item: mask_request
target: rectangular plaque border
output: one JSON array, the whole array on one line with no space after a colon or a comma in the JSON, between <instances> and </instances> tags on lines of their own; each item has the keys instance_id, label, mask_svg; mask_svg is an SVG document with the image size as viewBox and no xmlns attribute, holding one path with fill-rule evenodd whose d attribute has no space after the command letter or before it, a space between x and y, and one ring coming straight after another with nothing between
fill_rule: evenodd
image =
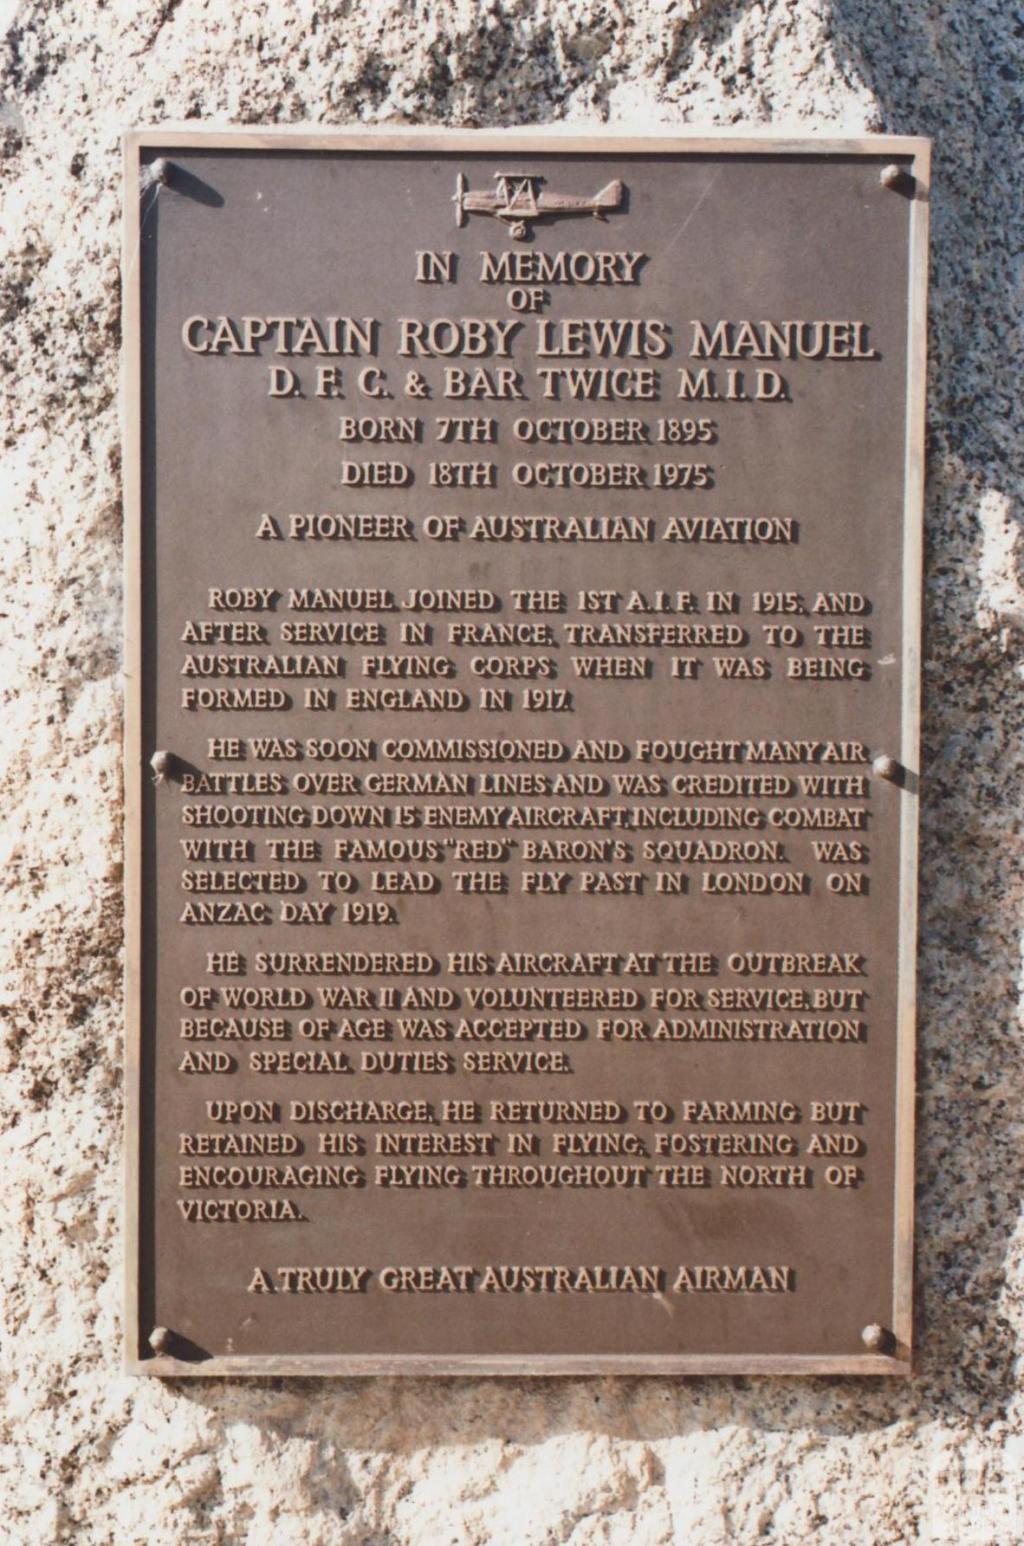
<instances>
[{"instance_id":1,"label":"rectangular plaque border","mask_svg":"<svg viewBox=\"0 0 1024 1546\"><path fill-rule=\"evenodd\" d=\"M166 1377L280 1376L391 1377L606 1375L912 1375L913 1260L918 806L925 451L927 287L931 140L898 134L824 137L802 131L645 128L643 132L579 126L478 130L278 127L253 129L172 125L126 131L123 136L122 329L121 403L124 517L124 877L125 923L124 1331L123 1366L125 1373ZM902 667L903 677L901 764L910 771L900 813L900 926L897 947L898 998L894 1192L893 1355L827 1356L777 1354L557 1355L394 1354L225 1356L194 1363L165 1356L146 1356L139 1301L142 1102L142 883L141 784L145 760L142 746L140 188L143 151L154 148L387 153L542 151L566 154L701 154L830 157L911 158L914 185L910 214L909 287L903 525Z\"/></svg>"}]
</instances>

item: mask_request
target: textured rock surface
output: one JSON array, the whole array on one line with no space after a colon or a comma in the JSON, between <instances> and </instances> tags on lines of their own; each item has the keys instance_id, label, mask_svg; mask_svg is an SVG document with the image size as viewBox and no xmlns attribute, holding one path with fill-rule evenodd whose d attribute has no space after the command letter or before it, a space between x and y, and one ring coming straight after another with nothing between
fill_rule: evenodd
<instances>
[{"instance_id":1,"label":"textured rock surface","mask_svg":"<svg viewBox=\"0 0 1024 1546\"><path fill-rule=\"evenodd\" d=\"M1022 1408L1015 1377L1022 1313L1019 809L1021 797L1021 351L1018 263L1024 237L1020 144L1023 29L1019 9L1000 0L504 0L276 0L0 1L2 456L0 633L3 657L0 1015L4 1037L2 1293L6 1374L0 1513L4 1541L339 1546L691 1542L1012 1542L1024 1538ZM639 121L924 132L936 137L929 496L920 1059L918 1377L910 1384L762 1380L157 1384L118 1372L120 1069L118 283L120 129L182 119L246 123Z\"/></svg>"}]
</instances>

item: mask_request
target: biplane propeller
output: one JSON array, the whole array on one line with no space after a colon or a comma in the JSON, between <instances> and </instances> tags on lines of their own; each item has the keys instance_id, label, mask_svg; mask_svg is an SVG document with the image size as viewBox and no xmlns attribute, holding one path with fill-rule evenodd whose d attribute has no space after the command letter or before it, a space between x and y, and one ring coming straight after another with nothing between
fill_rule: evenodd
<instances>
[{"instance_id":1,"label":"biplane propeller","mask_svg":"<svg viewBox=\"0 0 1024 1546\"><path fill-rule=\"evenodd\" d=\"M469 213L488 214L504 222L515 239L524 239L529 235L530 223L542 217L587 214L601 220L622 206L624 186L620 180L611 180L592 198L539 191L544 178L536 174L494 173L497 186L495 192L470 192L464 174L458 173L454 197L457 226L464 227Z\"/></svg>"}]
</instances>

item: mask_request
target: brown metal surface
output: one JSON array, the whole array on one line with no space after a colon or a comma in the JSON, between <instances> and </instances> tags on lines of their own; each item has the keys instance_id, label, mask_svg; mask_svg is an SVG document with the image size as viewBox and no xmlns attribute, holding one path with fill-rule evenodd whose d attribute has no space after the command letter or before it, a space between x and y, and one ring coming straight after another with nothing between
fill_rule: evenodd
<instances>
[{"instance_id":1,"label":"brown metal surface","mask_svg":"<svg viewBox=\"0 0 1024 1546\"><path fill-rule=\"evenodd\" d=\"M128 1366L142 1372L904 1372L909 1368L917 721L927 144L920 140L816 141L466 135L284 135L150 131L126 139L129 1001Z\"/></svg>"}]
</instances>

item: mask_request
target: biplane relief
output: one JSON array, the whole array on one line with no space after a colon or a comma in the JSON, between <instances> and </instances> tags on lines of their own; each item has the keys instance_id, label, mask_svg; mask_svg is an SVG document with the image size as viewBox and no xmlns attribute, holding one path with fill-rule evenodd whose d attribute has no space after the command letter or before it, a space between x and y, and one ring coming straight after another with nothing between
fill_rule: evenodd
<instances>
[{"instance_id":1,"label":"biplane relief","mask_svg":"<svg viewBox=\"0 0 1024 1546\"><path fill-rule=\"evenodd\" d=\"M608 214L622 209L625 189L621 180L612 180L591 197L540 191L545 179L541 174L495 173L496 190L492 192L470 192L466 178L461 172L457 175L455 196L456 222L460 228L466 225L469 212L490 215L506 224L513 238L526 239L531 233L531 223L545 217L588 215L603 220Z\"/></svg>"}]
</instances>

